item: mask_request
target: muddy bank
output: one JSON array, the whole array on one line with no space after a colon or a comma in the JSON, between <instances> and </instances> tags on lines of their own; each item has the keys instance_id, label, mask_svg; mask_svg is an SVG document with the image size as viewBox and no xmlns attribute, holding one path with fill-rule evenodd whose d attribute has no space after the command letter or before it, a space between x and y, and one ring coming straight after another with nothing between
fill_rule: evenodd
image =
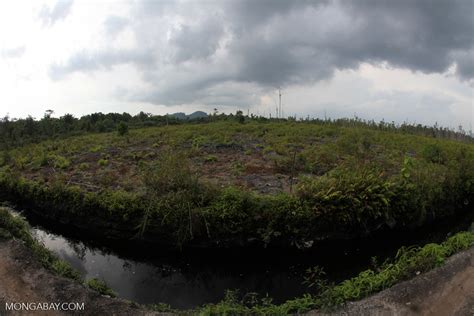
<instances>
[{"instance_id":1,"label":"muddy bank","mask_svg":"<svg viewBox=\"0 0 474 316\"><path fill-rule=\"evenodd\" d=\"M0 241L0 290L0 315L61 315L65 314L90 315L164 315L159 313L148 311L136 304L119 299L105 297L77 282L56 275L42 266L32 255L30 250L17 240ZM58 311L6 311L6 303L33 303L43 302L73 302L84 303L84 311L64 312Z\"/></svg>"},{"instance_id":2,"label":"muddy bank","mask_svg":"<svg viewBox=\"0 0 474 316\"><path fill-rule=\"evenodd\" d=\"M347 303L345 307L332 315L437 315L444 316L449 315L470 316L474 315L474 246L468 250L457 254L448 259L444 265L407 281L401 283L361 301ZM324 315L314 310L307 315Z\"/></svg>"}]
</instances>

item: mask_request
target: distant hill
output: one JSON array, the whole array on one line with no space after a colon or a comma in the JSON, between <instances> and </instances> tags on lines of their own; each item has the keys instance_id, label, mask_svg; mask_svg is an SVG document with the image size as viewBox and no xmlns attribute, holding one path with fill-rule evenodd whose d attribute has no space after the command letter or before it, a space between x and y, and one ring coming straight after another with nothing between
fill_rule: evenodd
<instances>
[{"instance_id":1,"label":"distant hill","mask_svg":"<svg viewBox=\"0 0 474 316\"><path fill-rule=\"evenodd\" d=\"M194 119L204 118L208 117L208 114L202 111L196 111L191 114L187 115L186 114L182 112L178 112L173 114L168 115L170 116L181 120Z\"/></svg>"}]
</instances>

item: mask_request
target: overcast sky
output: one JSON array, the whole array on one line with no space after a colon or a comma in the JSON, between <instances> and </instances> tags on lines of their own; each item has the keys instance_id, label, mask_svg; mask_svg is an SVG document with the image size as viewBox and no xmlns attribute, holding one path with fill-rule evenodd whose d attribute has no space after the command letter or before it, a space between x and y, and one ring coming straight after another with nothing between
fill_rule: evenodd
<instances>
[{"instance_id":1,"label":"overcast sky","mask_svg":"<svg viewBox=\"0 0 474 316\"><path fill-rule=\"evenodd\" d=\"M278 99L277 88L282 86L284 114L300 117L352 117L401 122L405 121L456 127L461 124L468 130L474 119L474 0L440 1L304 1L275 0L221 1L72 1L12 1L0 1L0 115L41 117L46 109L54 109L56 116L71 113L77 116L93 112L128 112L134 114L142 111L160 114L201 110L210 112L215 107L224 112L234 112L239 109L262 115L274 115Z\"/></svg>"}]
</instances>

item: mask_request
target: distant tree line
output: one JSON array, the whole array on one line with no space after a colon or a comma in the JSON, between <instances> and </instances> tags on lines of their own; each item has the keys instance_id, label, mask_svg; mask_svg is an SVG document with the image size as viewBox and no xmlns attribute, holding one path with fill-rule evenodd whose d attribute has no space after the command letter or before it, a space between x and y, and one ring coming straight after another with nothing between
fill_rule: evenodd
<instances>
[{"instance_id":1,"label":"distant tree line","mask_svg":"<svg viewBox=\"0 0 474 316\"><path fill-rule=\"evenodd\" d=\"M157 115L141 112L133 116L127 113L94 113L77 118L70 114L66 114L58 118L52 117L53 111L48 109L42 118L38 120L30 116L23 119L13 119L8 116L0 119L0 149L5 149L43 140L65 137L87 133L100 133L116 131L123 133L129 129L176 124L201 123L216 121L236 121L240 123L245 123L253 121L263 122L295 122L346 127L360 127L395 132L415 134L437 138L446 138L460 140L468 142L474 142L471 132L467 132L460 127L456 130L436 125L432 126L405 123L399 124L383 121L377 122L364 120L357 117L335 119L327 118L323 119L315 118L296 119L295 117L283 118L270 118L253 115L243 115L242 111L238 111L234 114L219 113L215 110L213 114L205 117L183 119L173 115Z\"/></svg>"},{"instance_id":2,"label":"distant tree line","mask_svg":"<svg viewBox=\"0 0 474 316\"><path fill-rule=\"evenodd\" d=\"M135 128L183 123L183 120L170 116L157 116L142 112L134 116L127 113L110 113L106 114L100 113L94 113L77 118L70 114L66 114L58 118L52 118L53 110L48 110L42 118L37 120L30 116L23 119L12 119L6 116L0 120L0 149L4 149L23 145L28 143L42 141L42 140L58 138L87 133L99 133L117 131L122 133L129 128Z\"/></svg>"}]
</instances>

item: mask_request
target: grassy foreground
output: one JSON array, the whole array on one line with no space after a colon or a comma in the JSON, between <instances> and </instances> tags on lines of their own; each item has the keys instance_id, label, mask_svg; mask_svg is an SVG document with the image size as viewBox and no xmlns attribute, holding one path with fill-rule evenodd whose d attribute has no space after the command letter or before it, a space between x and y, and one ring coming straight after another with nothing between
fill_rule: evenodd
<instances>
[{"instance_id":1,"label":"grassy foreground","mask_svg":"<svg viewBox=\"0 0 474 316\"><path fill-rule=\"evenodd\" d=\"M313 285L317 286L319 294L315 295L308 294L300 298L290 300L280 305L274 305L269 297L259 298L254 295L239 296L238 292L228 291L224 299L216 304L210 304L191 310L185 311L175 310L165 304L159 304L148 307L154 310L186 315L285 315L305 312L314 309L330 309L335 308L348 301L358 300L389 287L395 284L438 266L442 265L447 258L456 253L474 246L474 232L460 232L440 244L428 244L422 247L404 247L399 250L395 258L387 261L374 269L369 269L350 279L337 284L330 284L324 281L322 273L312 274L308 281ZM0 239L16 238L24 242L38 260L47 268L58 274L81 282L80 275L66 263L60 260L33 238L29 232L27 224L19 217L12 216L6 208L0 208ZM115 293L99 280L93 279L85 283L90 287L105 295L115 296Z\"/></svg>"},{"instance_id":2,"label":"grassy foreground","mask_svg":"<svg viewBox=\"0 0 474 316\"><path fill-rule=\"evenodd\" d=\"M186 124L134 129L126 133L89 134L62 139L55 139L0 151L0 197L31 209L44 217L55 219L113 238L141 238L171 245L242 246L253 244L264 246L278 245L300 247L325 238L350 238L366 234L381 228L412 229L428 221L471 209L474 202L474 143L402 133L396 129L375 129L360 123L352 126L320 122L264 121L245 120L241 123L234 121L218 121L201 124Z\"/></svg>"}]
</instances>

